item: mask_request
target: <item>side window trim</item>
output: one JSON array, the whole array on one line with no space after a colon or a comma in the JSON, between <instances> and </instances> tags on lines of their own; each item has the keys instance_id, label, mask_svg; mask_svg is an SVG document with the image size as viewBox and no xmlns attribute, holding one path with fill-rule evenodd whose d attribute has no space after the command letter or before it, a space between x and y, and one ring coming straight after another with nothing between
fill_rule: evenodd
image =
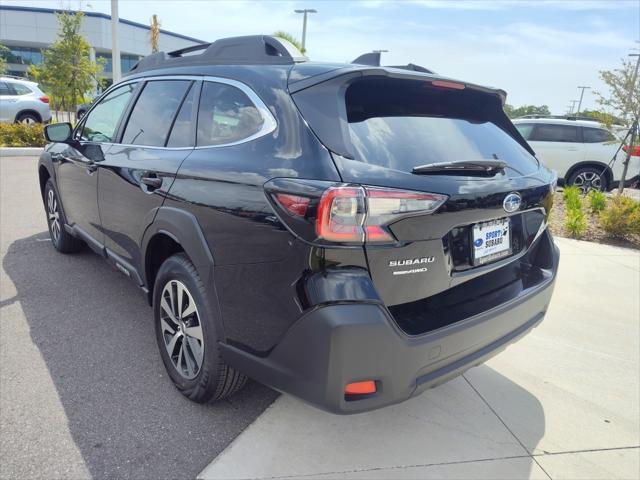
<instances>
[{"instance_id":1,"label":"side window trim","mask_svg":"<svg viewBox=\"0 0 640 480\"><path fill-rule=\"evenodd\" d=\"M176 121L179 115L183 105L186 100L193 89L197 88L197 83L192 80L189 85L184 94L175 112L171 121L170 127L167 132L163 145L164 148L171 148L166 146L167 145L171 136ZM196 108L193 108L191 117L193 120L193 111ZM194 93L200 93L196 92Z\"/></svg>"}]
</instances>

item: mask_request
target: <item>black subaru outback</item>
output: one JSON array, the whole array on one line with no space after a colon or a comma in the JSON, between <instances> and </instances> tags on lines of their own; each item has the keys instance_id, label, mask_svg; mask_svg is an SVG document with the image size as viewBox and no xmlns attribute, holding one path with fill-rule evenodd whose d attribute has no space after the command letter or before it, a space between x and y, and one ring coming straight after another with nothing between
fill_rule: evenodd
<instances>
[{"instance_id":1,"label":"black subaru outback","mask_svg":"<svg viewBox=\"0 0 640 480\"><path fill-rule=\"evenodd\" d=\"M556 176L537 161L534 153L503 112L505 92L406 68L310 62L286 42L266 35L225 39L172 53L158 53L141 60L126 79L106 90L73 130L70 124L49 125L44 133L50 142L39 161L39 178L53 247L68 254L88 245L139 286L152 304L159 351L171 379L183 394L196 402L216 401L240 389L248 376L335 413L360 412L400 402L482 363L536 326L543 319L552 294L559 256L547 226Z\"/></svg>"}]
</instances>

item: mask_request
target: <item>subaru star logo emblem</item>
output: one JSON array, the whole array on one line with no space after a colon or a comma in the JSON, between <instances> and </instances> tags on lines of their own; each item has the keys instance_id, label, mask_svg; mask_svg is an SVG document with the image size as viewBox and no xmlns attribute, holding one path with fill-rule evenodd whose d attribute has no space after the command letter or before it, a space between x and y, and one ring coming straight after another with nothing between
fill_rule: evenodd
<instances>
[{"instance_id":1,"label":"subaru star logo emblem","mask_svg":"<svg viewBox=\"0 0 640 480\"><path fill-rule=\"evenodd\" d=\"M517 193L509 193L505 198L503 202L503 207L506 212L511 213L516 211L520 208L521 202L521 196Z\"/></svg>"}]
</instances>

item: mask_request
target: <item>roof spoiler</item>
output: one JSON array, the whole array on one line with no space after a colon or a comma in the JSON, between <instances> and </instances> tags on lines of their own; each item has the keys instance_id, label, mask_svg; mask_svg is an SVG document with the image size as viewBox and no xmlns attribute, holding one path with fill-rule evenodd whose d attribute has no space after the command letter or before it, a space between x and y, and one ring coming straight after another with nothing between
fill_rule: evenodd
<instances>
[{"instance_id":1,"label":"roof spoiler","mask_svg":"<svg viewBox=\"0 0 640 480\"><path fill-rule=\"evenodd\" d=\"M256 64L292 64L307 61L306 57L293 45L284 39L266 35L255 35L220 39L214 42L196 45L169 52L158 52L141 59L127 74L134 74L144 71L168 67L198 65L206 64L210 65L223 64L245 64L249 65ZM193 54L200 51L203 53Z\"/></svg>"},{"instance_id":2,"label":"roof spoiler","mask_svg":"<svg viewBox=\"0 0 640 480\"><path fill-rule=\"evenodd\" d=\"M381 52L370 52L361 55L350 63L354 64L370 66L380 66ZM419 65L411 63L403 66L388 66L389 68L393 68L413 71L432 74L435 72Z\"/></svg>"}]
</instances>

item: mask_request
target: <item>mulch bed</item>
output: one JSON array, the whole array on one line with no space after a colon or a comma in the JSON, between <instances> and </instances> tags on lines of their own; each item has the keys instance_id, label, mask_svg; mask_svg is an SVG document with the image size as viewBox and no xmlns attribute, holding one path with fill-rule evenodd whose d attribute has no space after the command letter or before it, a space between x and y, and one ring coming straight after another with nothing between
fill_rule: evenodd
<instances>
[{"instance_id":1,"label":"mulch bed","mask_svg":"<svg viewBox=\"0 0 640 480\"><path fill-rule=\"evenodd\" d=\"M583 209L587 222L587 228L582 236L578 237L572 237L567 231L564 224L566 216L566 211L565 204L562 192L556 192L554 199L554 203L549 220L549 226L553 235L561 237L565 237L630 248L640 249L640 235L629 236L625 238L617 238L611 237L600 227L597 215L592 213L585 199L583 205Z\"/></svg>"}]
</instances>

